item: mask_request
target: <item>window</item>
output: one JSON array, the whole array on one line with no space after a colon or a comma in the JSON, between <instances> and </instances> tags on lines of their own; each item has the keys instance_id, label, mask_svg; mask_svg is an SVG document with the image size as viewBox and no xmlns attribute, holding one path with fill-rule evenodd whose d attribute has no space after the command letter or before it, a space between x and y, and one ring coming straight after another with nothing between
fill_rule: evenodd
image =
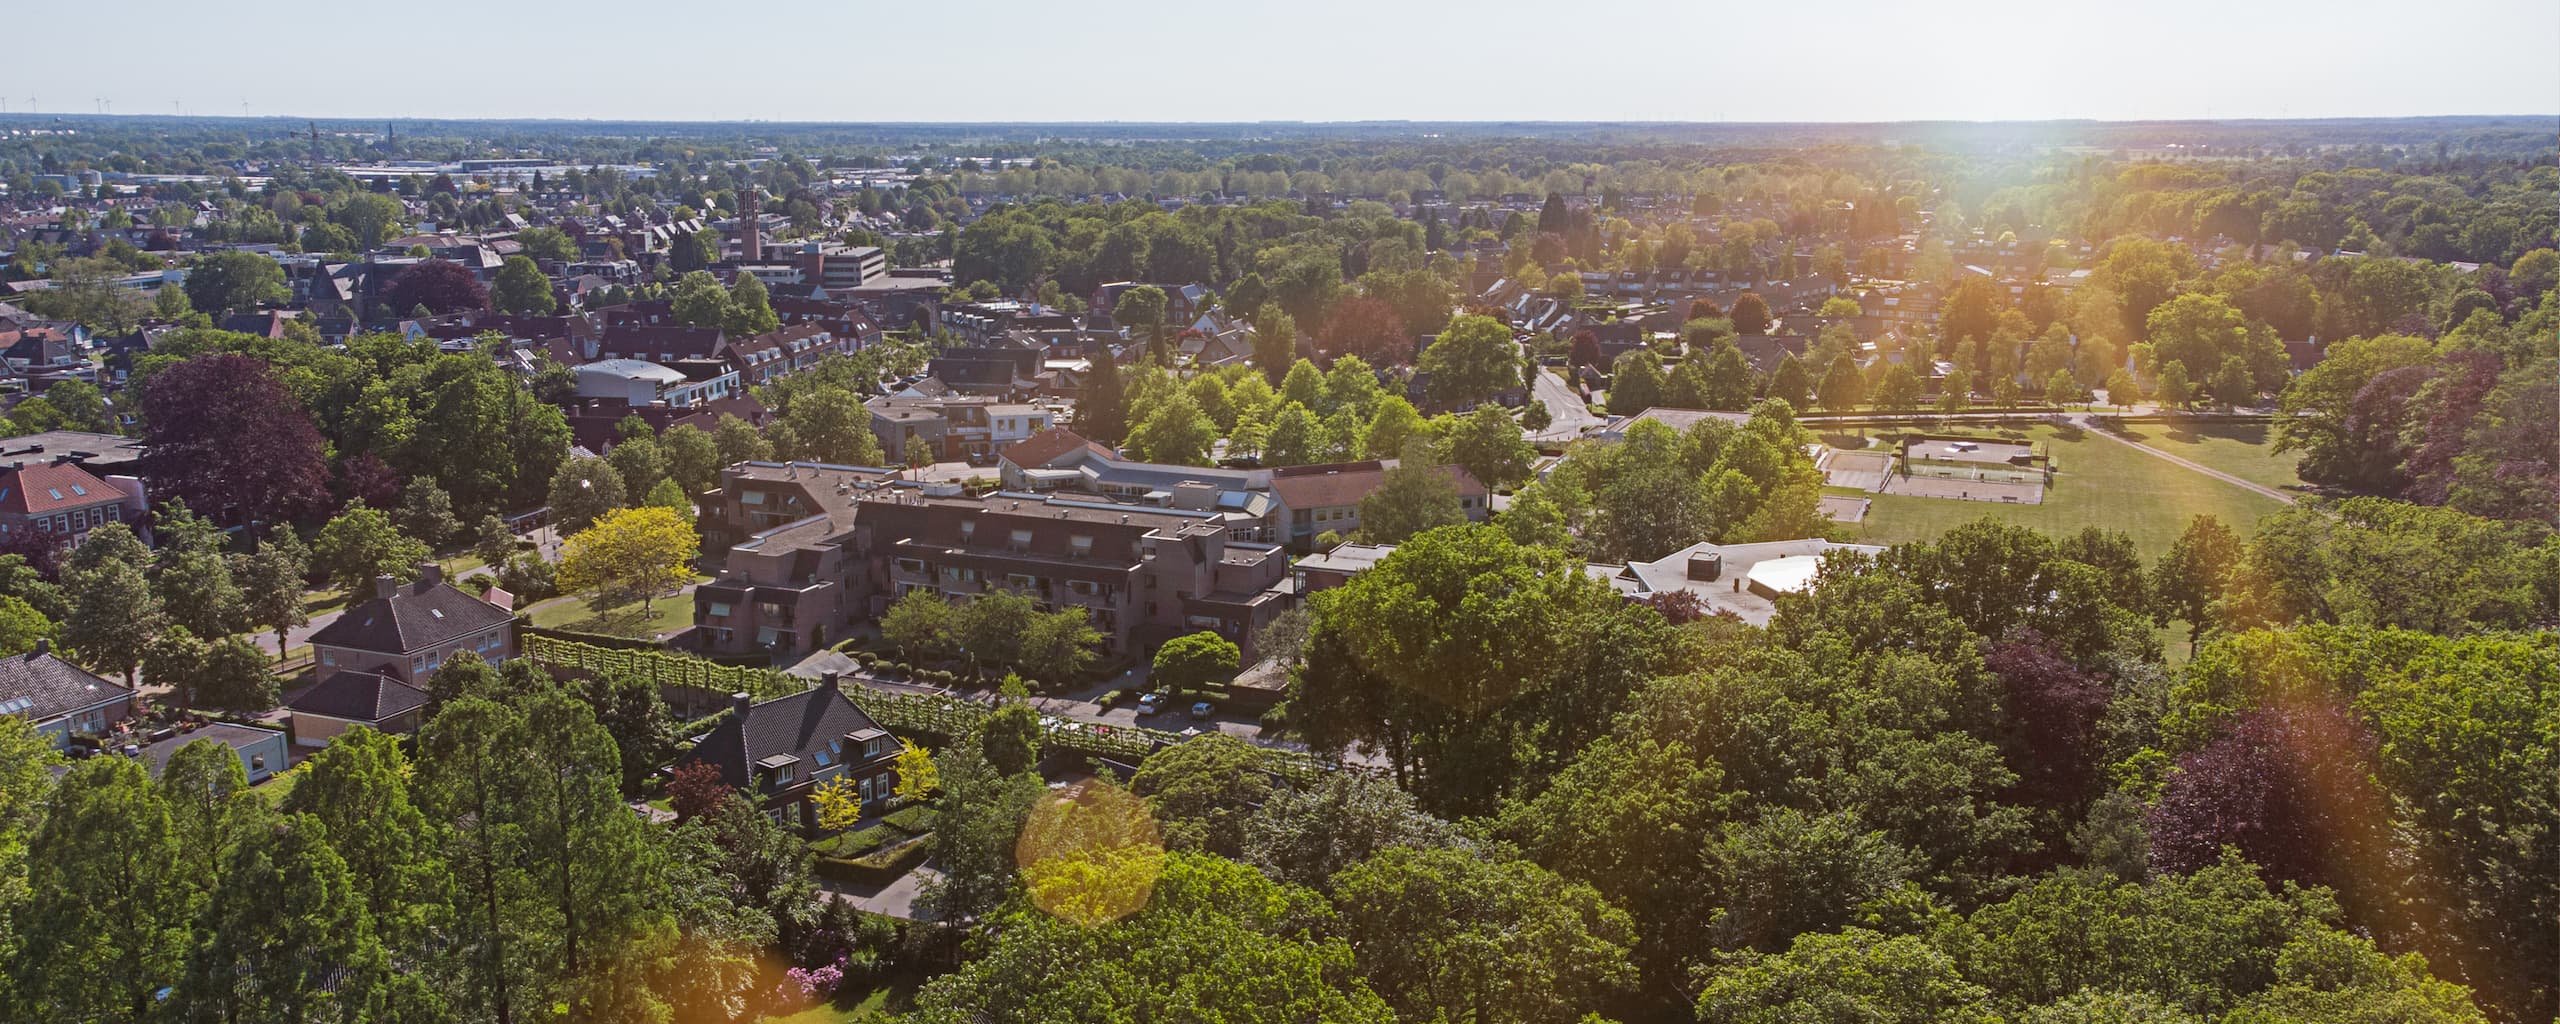
<instances>
[{"instance_id":1,"label":"window","mask_svg":"<svg viewBox=\"0 0 2560 1024\"><path fill-rule=\"evenodd\" d=\"M71 487L71 491L76 496L86 496L88 493L84 485L74 483Z\"/></svg>"},{"instance_id":2,"label":"window","mask_svg":"<svg viewBox=\"0 0 2560 1024\"><path fill-rule=\"evenodd\" d=\"M1016 529L1010 532L1010 544L1016 548L1029 548L1032 538L1032 531L1027 529Z\"/></svg>"},{"instance_id":3,"label":"window","mask_svg":"<svg viewBox=\"0 0 2560 1024\"><path fill-rule=\"evenodd\" d=\"M1073 558L1090 558L1094 539L1090 536L1079 535L1070 537L1070 553Z\"/></svg>"},{"instance_id":4,"label":"window","mask_svg":"<svg viewBox=\"0 0 2560 1024\"><path fill-rule=\"evenodd\" d=\"M964 520L960 525L960 536L965 541L971 539L974 533L975 524L975 520Z\"/></svg>"},{"instance_id":5,"label":"window","mask_svg":"<svg viewBox=\"0 0 2560 1024\"><path fill-rule=\"evenodd\" d=\"M732 607L726 602L712 602L708 607L708 614L713 617L726 617L732 614Z\"/></svg>"},{"instance_id":6,"label":"window","mask_svg":"<svg viewBox=\"0 0 2560 1024\"><path fill-rule=\"evenodd\" d=\"M740 503L747 505L762 505L765 501L765 493L760 491L742 491L739 496Z\"/></svg>"}]
</instances>

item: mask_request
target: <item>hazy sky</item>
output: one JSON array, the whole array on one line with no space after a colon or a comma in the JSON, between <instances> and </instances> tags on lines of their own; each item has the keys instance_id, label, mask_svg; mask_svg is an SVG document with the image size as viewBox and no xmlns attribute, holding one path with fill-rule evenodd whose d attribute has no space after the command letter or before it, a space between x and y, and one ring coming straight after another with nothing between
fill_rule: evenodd
<instances>
[{"instance_id":1,"label":"hazy sky","mask_svg":"<svg viewBox=\"0 0 2560 1024\"><path fill-rule=\"evenodd\" d=\"M1193 0L891 0L767 0L759 3L368 0L317 6L126 0L106 7L28 2L5 18L15 45L0 70L8 110L93 112L103 96L117 113L241 113L345 117L524 117L847 121L1400 119L1717 121L2370 116L2560 112L2560 2L2513 0L2421 5L2363 0L1999 0L1957 4L1878 0L1488 0L1472 3L1318 0L1268 4Z\"/></svg>"}]
</instances>

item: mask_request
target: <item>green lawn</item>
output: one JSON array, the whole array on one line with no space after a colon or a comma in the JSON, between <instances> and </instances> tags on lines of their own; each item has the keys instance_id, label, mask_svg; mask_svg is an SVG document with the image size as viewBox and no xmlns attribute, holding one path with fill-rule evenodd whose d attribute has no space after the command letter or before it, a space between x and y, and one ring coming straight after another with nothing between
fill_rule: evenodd
<instances>
[{"instance_id":1,"label":"green lawn","mask_svg":"<svg viewBox=\"0 0 2560 1024\"><path fill-rule=\"evenodd\" d=\"M636 602L609 609L600 615L591 609L583 597L573 595L552 599L532 606L527 612L534 626L641 639L651 639L659 634L683 629L692 625L694 614L693 602L689 595L659 597L648 609Z\"/></svg>"},{"instance_id":2,"label":"green lawn","mask_svg":"<svg viewBox=\"0 0 2560 1024\"><path fill-rule=\"evenodd\" d=\"M856 1021L885 1020L912 1003L914 993L912 989L895 986L883 985L869 991L846 1007L822 1005L788 1015L765 1018L765 1024L845 1024Z\"/></svg>"},{"instance_id":3,"label":"green lawn","mask_svg":"<svg viewBox=\"0 0 2560 1024\"><path fill-rule=\"evenodd\" d=\"M2091 525L2127 532L2147 558L2163 554L2193 515L2212 514L2245 535L2259 517L2282 508L2275 500L2147 455L2109 439L2038 425L2028 432L2031 439L2046 442L2058 472L2041 505L2029 506L1877 493L1857 538L1863 543L1890 544L1935 537L1951 527L1986 516L2060 535Z\"/></svg>"},{"instance_id":4,"label":"green lawn","mask_svg":"<svg viewBox=\"0 0 2560 1024\"><path fill-rule=\"evenodd\" d=\"M2296 471L2303 454L2297 451L2278 454L2273 449L2272 426L2265 423L2240 423L2210 421L2193 423L2127 423L2120 436L2265 486L2283 489L2302 485Z\"/></svg>"}]
</instances>

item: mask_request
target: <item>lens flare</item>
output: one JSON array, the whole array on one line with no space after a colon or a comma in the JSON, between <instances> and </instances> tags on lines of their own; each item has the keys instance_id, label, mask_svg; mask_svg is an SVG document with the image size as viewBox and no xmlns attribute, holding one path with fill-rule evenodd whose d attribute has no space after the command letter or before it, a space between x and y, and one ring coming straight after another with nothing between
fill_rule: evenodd
<instances>
[{"instance_id":1,"label":"lens flare","mask_svg":"<svg viewBox=\"0 0 2560 1024\"><path fill-rule=\"evenodd\" d=\"M1055 917L1091 928L1129 916L1145 906L1162 869L1164 849L1159 829L1144 799L1104 780L1090 780L1076 784L1040 803L1032 812L1017 843L1016 858L1034 905Z\"/></svg>"}]
</instances>

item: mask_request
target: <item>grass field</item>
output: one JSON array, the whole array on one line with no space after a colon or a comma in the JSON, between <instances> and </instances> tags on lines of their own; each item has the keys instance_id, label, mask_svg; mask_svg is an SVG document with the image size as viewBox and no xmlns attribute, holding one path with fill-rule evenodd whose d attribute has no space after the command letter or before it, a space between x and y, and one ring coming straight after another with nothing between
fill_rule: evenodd
<instances>
[{"instance_id":1,"label":"grass field","mask_svg":"<svg viewBox=\"0 0 2560 1024\"><path fill-rule=\"evenodd\" d=\"M583 596L571 595L546 601L531 607L527 612L534 626L649 640L661 633L684 629L693 623L694 605L690 595L661 596L647 609L637 602L616 607L599 614L590 608Z\"/></svg>"},{"instance_id":2,"label":"grass field","mask_svg":"<svg viewBox=\"0 0 2560 1024\"><path fill-rule=\"evenodd\" d=\"M2301 486L2297 471L2302 452L2274 453L2271 425L2263 423L2204 422L2191 424L2141 423L2126 424L2120 436L2262 485L2283 489Z\"/></svg>"},{"instance_id":3,"label":"grass field","mask_svg":"<svg viewBox=\"0 0 2560 1024\"><path fill-rule=\"evenodd\" d=\"M2246 535L2257 518L2283 507L2275 500L2147 455L2109 439L2039 424L2028 432L2031 439L2046 442L2058 472L2041 505L2026 506L1877 493L1857 537L1863 543L1888 544L1932 538L1951 527L1986 516L2060 535L2091 525L2127 532L2148 559L2165 552L2194 514L2211 514ZM2190 454L2197 462L2222 468L2221 464ZM2241 441L2227 441L2233 453L2242 451Z\"/></svg>"}]
</instances>

